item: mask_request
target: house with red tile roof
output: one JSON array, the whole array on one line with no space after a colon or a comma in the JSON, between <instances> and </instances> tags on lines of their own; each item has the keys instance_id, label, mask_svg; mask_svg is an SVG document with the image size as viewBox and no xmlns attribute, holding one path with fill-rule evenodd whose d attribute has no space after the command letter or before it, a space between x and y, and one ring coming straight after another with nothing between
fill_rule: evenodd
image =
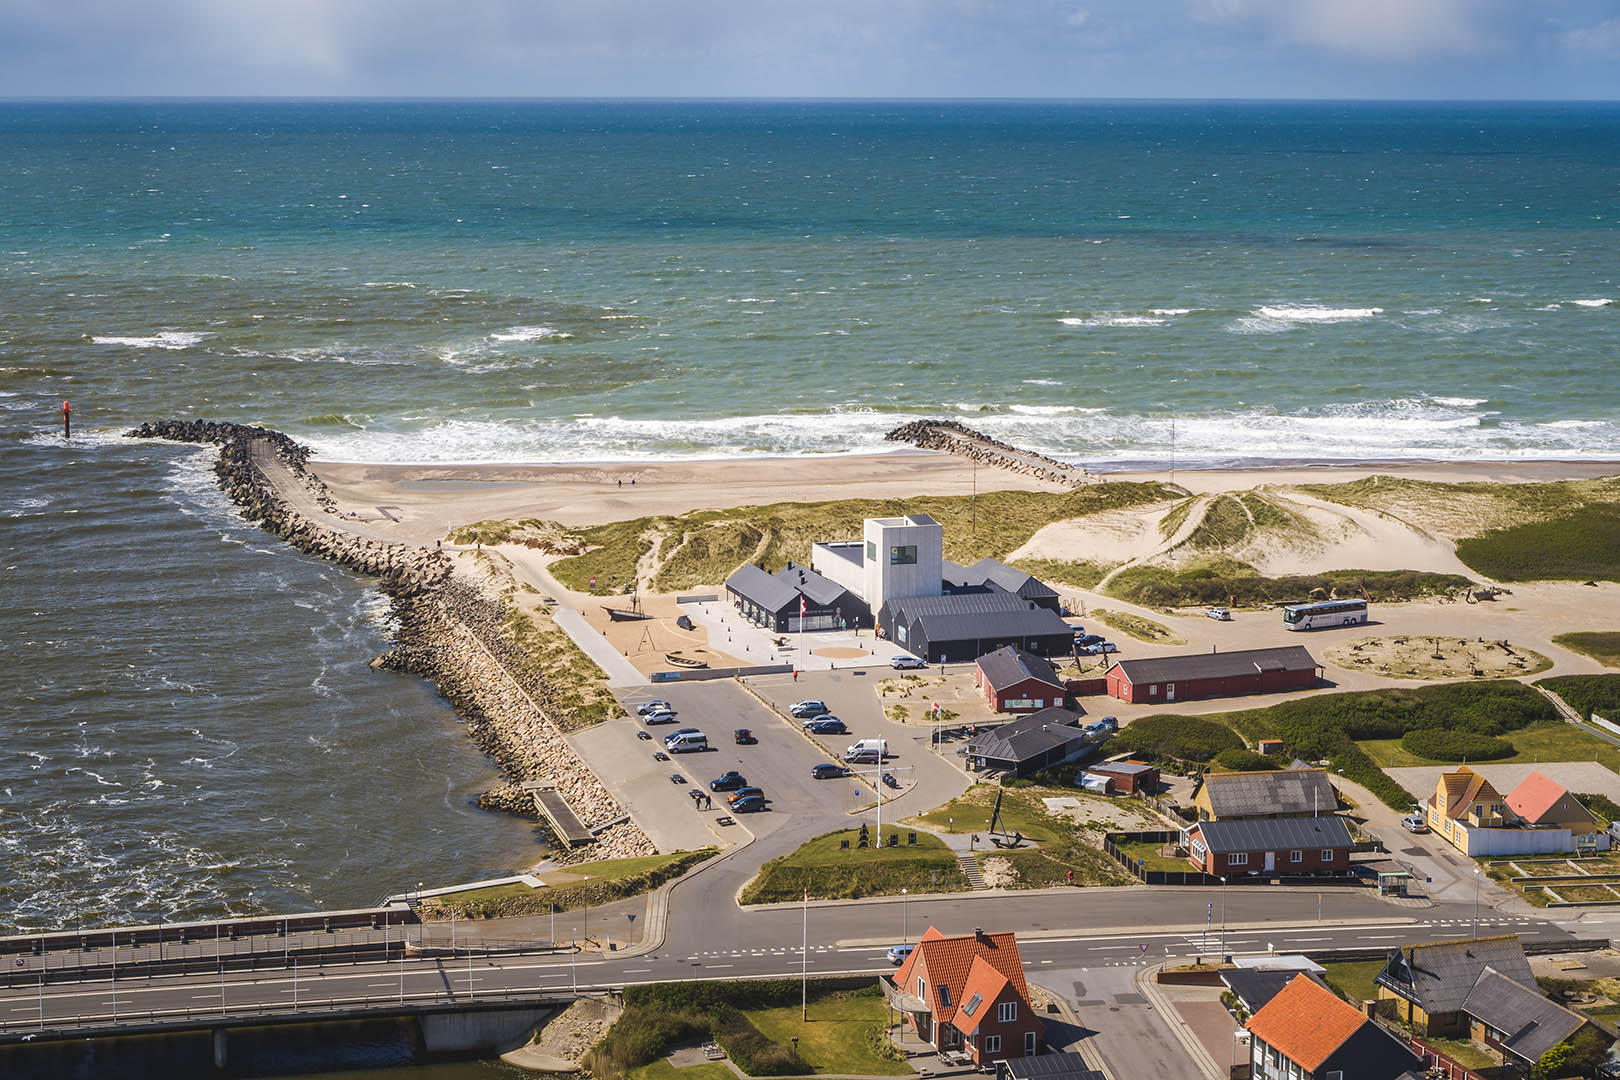
<instances>
[{"instance_id":1,"label":"house with red tile roof","mask_svg":"<svg viewBox=\"0 0 1620 1080\"><path fill-rule=\"evenodd\" d=\"M885 980L885 990L892 1005L903 1013L921 1039L941 1051L965 1053L975 1064L985 1068L1000 1060L1037 1055L1043 1045L1044 1025L1032 1007L1014 933L976 930L971 934L948 936L931 926L891 981Z\"/></svg>"},{"instance_id":2,"label":"house with red tile roof","mask_svg":"<svg viewBox=\"0 0 1620 1080\"><path fill-rule=\"evenodd\" d=\"M1535 771L1504 797L1483 776L1465 765L1439 776L1435 794L1425 803L1425 815L1431 829L1469 857L1492 855L1552 854L1583 850L1608 850L1610 837L1598 827L1596 819L1562 786Z\"/></svg>"},{"instance_id":3,"label":"house with red tile roof","mask_svg":"<svg viewBox=\"0 0 1620 1080\"><path fill-rule=\"evenodd\" d=\"M1300 973L1249 1019L1246 1026L1251 1036L1251 1076L1256 1080L1393 1080L1421 1067L1420 1059L1407 1046L1306 973Z\"/></svg>"},{"instance_id":4,"label":"house with red tile roof","mask_svg":"<svg viewBox=\"0 0 1620 1080\"><path fill-rule=\"evenodd\" d=\"M1576 836L1603 831L1596 817L1566 788L1537 771L1532 771L1522 782L1505 796L1505 803L1531 828L1567 829Z\"/></svg>"}]
</instances>

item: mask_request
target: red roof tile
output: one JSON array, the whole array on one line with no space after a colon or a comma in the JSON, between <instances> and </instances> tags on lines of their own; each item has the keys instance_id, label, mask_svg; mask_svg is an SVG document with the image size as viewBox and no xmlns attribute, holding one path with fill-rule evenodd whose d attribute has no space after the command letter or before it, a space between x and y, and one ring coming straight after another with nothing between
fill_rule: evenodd
<instances>
[{"instance_id":1,"label":"red roof tile","mask_svg":"<svg viewBox=\"0 0 1620 1080\"><path fill-rule=\"evenodd\" d=\"M971 1035L983 1019L992 1012L996 999L1009 984L1008 978L980 956L975 956L961 991L960 999L953 1023L963 1034ZM976 994L981 1000L970 1015L965 1010Z\"/></svg>"},{"instance_id":2,"label":"red roof tile","mask_svg":"<svg viewBox=\"0 0 1620 1080\"><path fill-rule=\"evenodd\" d=\"M1314 1072L1348 1039L1364 1024L1370 1022L1363 1014L1307 975L1299 974L1251 1017L1246 1026L1250 1032L1307 1071Z\"/></svg>"},{"instance_id":3,"label":"red roof tile","mask_svg":"<svg viewBox=\"0 0 1620 1080\"><path fill-rule=\"evenodd\" d=\"M1021 999L1028 1002L1028 991L1015 936L1012 932L1004 932L947 936L931 926L918 941L917 946L895 976L896 986L908 993L914 993L917 974L922 973L928 984L928 995L925 1001L937 1022L951 1022L963 1000L963 991L976 959L981 959L1015 987ZM949 990L948 1003L940 1001L939 990L942 986Z\"/></svg>"},{"instance_id":4,"label":"red roof tile","mask_svg":"<svg viewBox=\"0 0 1620 1080\"><path fill-rule=\"evenodd\" d=\"M1567 789L1537 771L1532 771L1522 782L1506 795L1505 801L1514 812L1532 823L1540 823L1564 795L1568 794Z\"/></svg>"}]
</instances>

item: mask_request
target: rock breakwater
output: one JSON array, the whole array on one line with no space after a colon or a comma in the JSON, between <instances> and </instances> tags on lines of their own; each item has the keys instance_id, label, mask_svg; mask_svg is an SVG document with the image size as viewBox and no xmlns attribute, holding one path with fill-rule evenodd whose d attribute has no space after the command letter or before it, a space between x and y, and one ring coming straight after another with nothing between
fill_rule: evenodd
<instances>
[{"instance_id":1,"label":"rock breakwater","mask_svg":"<svg viewBox=\"0 0 1620 1080\"><path fill-rule=\"evenodd\" d=\"M304 551L380 579L380 588L392 601L397 645L373 664L413 673L434 681L465 722L475 743L494 759L510 783L481 796L479 806L537 817L533 799L518 786L526 780L553 779L583 823L593 826L625 817L625 812L565 740L562 727L546 710L557 708L551 687L524 662L524 651L507 629L510 610L506 601L457 575L451 555L439 549L364 535L312 517L297 506L303 495L322 513L340 518L334 498L306 467L311 451L285 434L263 427L204 421L169 420L146 423L126 433L128 437L217 445L220 453L214 467L217 481L247 519ZM560 862L654 854L656 849L637 825L628 822L603 829L594 845L561 855Z\"/></svg>"},{"instance_id":2,"label":"rock breakwater","mask_svg":"<svg viewBox=\"0 0 1620 1080\"><path fill-rule=\"evenodd\" d=\"M1087 482L1090 478L1086 470L995 439L954 420L918 420L897 427L885 435L885 441L907 442L922 448L957 454L986 465L1061 484L1078 485Z\"/></svg>"}]
</instances>

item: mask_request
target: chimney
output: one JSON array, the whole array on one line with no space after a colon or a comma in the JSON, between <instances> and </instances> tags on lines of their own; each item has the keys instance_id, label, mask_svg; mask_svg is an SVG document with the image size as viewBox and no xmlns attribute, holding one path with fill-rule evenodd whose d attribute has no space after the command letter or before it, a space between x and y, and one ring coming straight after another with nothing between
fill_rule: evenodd
<instances>
[{"instance_id":1,"label":"chimney","mask_svg":"<svg viewBox=\"0 0 1620 1080\"><path fill-rule=\"evenodd\" d=\"M974 935L976 939L983 940L987 940L987 937L982 927L974 927Z\"/></svg>"}]
</instances>

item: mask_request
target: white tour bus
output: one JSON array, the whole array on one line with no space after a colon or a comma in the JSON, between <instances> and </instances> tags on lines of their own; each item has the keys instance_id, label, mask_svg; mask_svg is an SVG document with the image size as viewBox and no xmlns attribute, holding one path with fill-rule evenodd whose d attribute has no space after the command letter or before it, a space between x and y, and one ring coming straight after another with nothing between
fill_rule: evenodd
<instances>
[{"instance_id":1,"label":"white tour bus","mask_svg":"<svg viewBox=\"0 0 1620 1080\"><path fill-rule=\"evenodd\" d=\"M1287 630L1300 631L1322 628L1366 624L1368 617L1367 602L1360 599L1322 601L1298 605L1284 606L1283 619Z\"/></svg>"}]
</instances>

